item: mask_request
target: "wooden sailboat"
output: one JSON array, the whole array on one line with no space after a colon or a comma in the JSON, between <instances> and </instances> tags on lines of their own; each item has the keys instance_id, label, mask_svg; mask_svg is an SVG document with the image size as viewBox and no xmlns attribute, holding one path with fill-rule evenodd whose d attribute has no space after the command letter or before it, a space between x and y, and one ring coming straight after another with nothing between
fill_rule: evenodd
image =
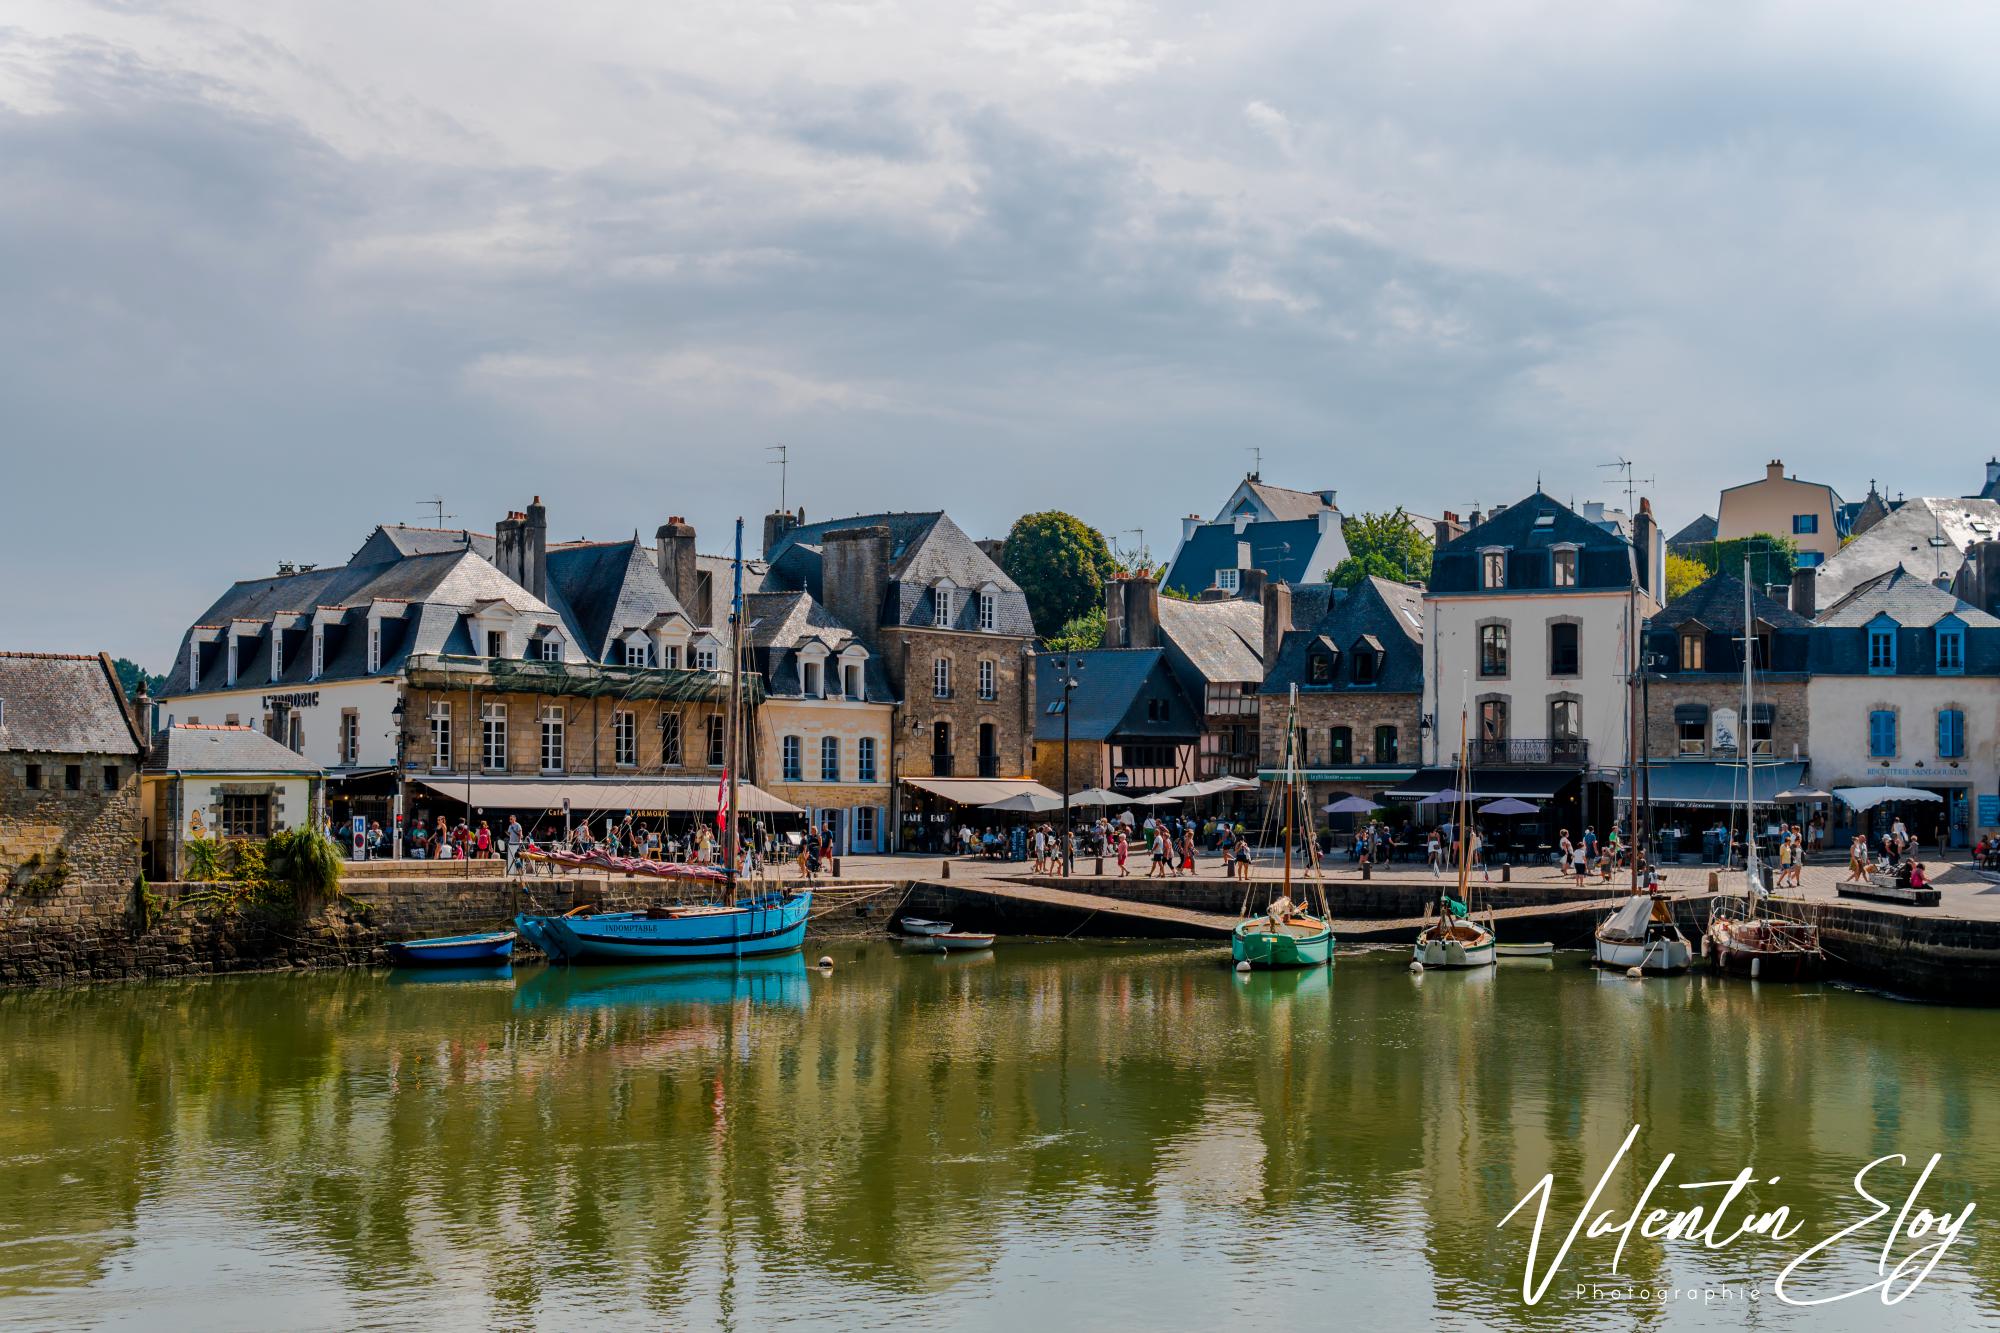
<instances>
[{"instance_id":1,"label":"wooden sailboat","mask_svg":"<svg viewBox=\"0 0 2000 1333\"><path fill-rule=\"evenodd\" d=\"M726 725L726 780L719 798L718 822L725 827L727 901L585 915L520 915L514 922L519 933L558 962L618 962L759 957L786 953L801 948L812 901L811 890L788 892L783 889L743 895L739 790L741 762L747 750L742 691L743 654L742 519L737 520L735 574L730 620L731 654Z\"/></svg>"},{"instance_id":2,"label":"wooden sailboat","mask_svg":"<svg viewBox=\"0 0 2000 1333\"><path fill-rule=\"evenodd\" d=\"M1461 701L1461 743L1457 779L1458 800L1454 809L1458 872L1455 898L1447 891L1440 891L1432 917L1421 930L1413 948L1413 961L1428 969L1440 968L1457 969L1490 966L1496 962L1496 943L1489 906L1487 925L1481 925L1471 915L1470 895L1469 828L1471 809L1467 705Z\"/></svg>"},{"instance_id":3,"label":"wooden sailboat","mask_svg":"<svg viewBox=\"0 0 2000 1333\"><path fill-rule=\"evenodd\" d=\"M1766 980L1800 980L1814 978L1825 964L1818 925L1772 911L1757 852L1754 787L1754 752L1748 740L1754 688L1753 635L1754 623L1747 554L1744 571L1744 627L1743 731L1738 745L1744 759L1747 853L1742 896L1720 895L1713 901L1702 943L1704 956L1712 958L1723 972Z\"/></svg>"},{"instance_id":4,"label":"wooden sailboat","mask_svg":"<svg viewBox=\"0 0 2000 1333\"><path fill-rule=\"evenodd\" d=\"M1292 899L1293 818L1302 798L1296 740L1297 686L1292 686L1286 726L1285 759L1282 780L1284 859L1282 890L1268 901L1263 915L1249 917L1249 890L1244 897L1243 919L1232 931L1232 958L1255 969L1311 967L1331 963L1334 939L1322 880L1317 881L1320 912L1316 917Z\"/></svg>"}]
</instances>

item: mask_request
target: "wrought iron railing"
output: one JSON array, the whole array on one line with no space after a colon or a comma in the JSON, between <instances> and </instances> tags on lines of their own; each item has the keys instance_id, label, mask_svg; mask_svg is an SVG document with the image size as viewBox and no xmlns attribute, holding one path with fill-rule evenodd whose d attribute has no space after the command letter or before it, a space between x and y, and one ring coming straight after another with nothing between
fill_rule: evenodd
<instances>
[{"instance_id":1,"label":"wrought iron railing","mask_svg":"<svg viewBox=\"0 0 2000 1333\"><path fill-rule=\"evenodd\" d=\"M1470 761L1474 766L1537 766L1588 767L1588 741L1580 738L1538 739L1475 740L1468 742L1467 749Z\"/></svg>"}]
</instances>

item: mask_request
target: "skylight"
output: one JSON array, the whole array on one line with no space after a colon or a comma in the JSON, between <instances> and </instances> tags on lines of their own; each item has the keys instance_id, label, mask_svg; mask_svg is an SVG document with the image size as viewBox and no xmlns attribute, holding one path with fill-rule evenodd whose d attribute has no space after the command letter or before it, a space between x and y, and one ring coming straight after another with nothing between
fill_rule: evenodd
<instances>
[{"instance_id":1,"label":"skylight","mask_svg":"<svg viewBox=\"0 0 2000 1333\"><path fill-rule=\"evenodd\" d=\"M1552 528L1555 520L1553 513L1539 513L1535 520L1534 526L1539 529L1544 528Z\"/></svg>"}]
</instances>

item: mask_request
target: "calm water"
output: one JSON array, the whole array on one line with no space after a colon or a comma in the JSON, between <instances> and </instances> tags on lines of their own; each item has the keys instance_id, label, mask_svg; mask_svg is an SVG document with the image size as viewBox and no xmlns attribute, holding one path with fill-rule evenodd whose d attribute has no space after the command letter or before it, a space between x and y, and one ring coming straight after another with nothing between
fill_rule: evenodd
<instances>
[{"instance_id":1,"label":"calm water","mask_svg":"<svg viewBox=\"0 0 2000 1333\"><path fill-rule=\"evenodd\" d=\"M875 944L836 946L837 970L823 977L796 957L742 972L521 971L510 978L421 983L380 974L294 975L0 996L0 1323L12 1327L265 1328L814 1325L996 1328L1192 1328L1284 1317L1378 1327L2000 1327L2000 1246L1980 1212L1922 1289L1893 1309L1869 1295L1811 1312L1776 1305L1769 1278L1812 1242L1865 1215L1852 1174L1877 1155L1946 1153L1924 1201L1957 1211L1969 1197L2000 1214L2000 1013L1921 1007L1831 988L1786 989L1701 978L1633 983L1563 960L1412 978L1395 955L1343 956L1336 971L1235 977L1217 950L1143 944L1016 944L982 957L909 956ZM1642 1287L1715 1285L1724 1304L1573 1293L1578 1276L1610 1283L1610 1242L1586 1242L1537 1308L1521 1302L1528 1223L1495 1224L1548 1171L1559 1181L1549 1229L1561 1232L1635 1121L1637 1162L1614 1176L1600 1205L1627 1211L1663 1153L1679 1154L1663 1189L1757 1167L1760 1207L1789 1206L1806 1227L1794 1241L1706 1252L1694 1241L1632 1240L1620 1270ZM1870 1283L1888 1219L1814 1268L1816 1295ZM1915 1173L1884 1169L1878 1191L1899 1204Z\"/></svg>"}]
</instances>

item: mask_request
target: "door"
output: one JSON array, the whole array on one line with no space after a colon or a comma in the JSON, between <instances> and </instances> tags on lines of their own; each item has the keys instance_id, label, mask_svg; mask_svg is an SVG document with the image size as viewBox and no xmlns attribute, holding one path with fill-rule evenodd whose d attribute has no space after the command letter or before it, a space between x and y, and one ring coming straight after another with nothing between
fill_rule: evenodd
<instances>
[{"instance_id":1,"label":"door","mask_svg":"<svg viewBox=\"0 0 2000 1333\"><path fill-rule=\"evenodd\" d=\"M852 851L857 854L875 853L881 850L879 840L882 823L881 812L877 807L856 807L852 812L852 827L850 831L850 840Z\"/></svg>"},{"instance_id":2,"label":"door","mask_svg":"<svg viewBox=\"0 0 2000 1333\"><path fill-rule=\"evenodd\" d=\"M825 835L832 831L828 840L834 855L847 855L849 850L847 844L848 824L847 811L839 808L825 808L815 814L815 826Z\"/></svg>"}]
</instances>

